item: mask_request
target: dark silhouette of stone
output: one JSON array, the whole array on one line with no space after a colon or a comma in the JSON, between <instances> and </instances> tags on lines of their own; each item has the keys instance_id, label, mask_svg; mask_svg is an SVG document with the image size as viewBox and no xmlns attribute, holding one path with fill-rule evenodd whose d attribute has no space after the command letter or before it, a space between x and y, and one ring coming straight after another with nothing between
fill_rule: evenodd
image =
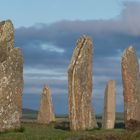
<instances>
[{"instance_id":1,"label":"dark silhouette of stone","mask_svg":"<svg viewBox=\"0 0 140 140\"><path fill-rule=\"evenodd\" d=\"M124 105L124 109L125 123L125 127L127 127L129 120L133 120L140 121L140 80L139 69L139 65L135 50L134 49L131 45L129 48L125 49L124 54L123 52L122 63L122 77L123 81Z\"/></svg>"},{"instance_id":2,"label":"dark silhouette of stone","mask_svg":"<svg viewBox=\"0 0 140 140\"><path fill-rule=\"evenodd\" d=\"M110 80L107 85L105 90L104 105L104 110L102 124L102 128L110 129L114 128L115 122L116 105L116 84L115 80Z\"/></svg>"},{"instance_id":3,"label":"dark silhouette of stone","mask_svg":"<svg viewBox=\"0 0 140 140\"><path fill-rule=\"evenodd\" d=\"M0 130L1 132L9 129L16 128L20 128L20 120L22 109L22 101L23 81L23 60L22 53L20 48L14 48L14 28L10 20L6 21L0 22Z\"/></svg>"},{"instance_id":4,"label":"dark silhouette of stone","mask_svg":"<svg viewBox=\"0 0 140 140\"><path fill-rule=\"evenodd\" d=\"M48 86L46 84L43 89L41 100L39 113L38 114L38 121L39 123L48 124L55 121L55 117L53 109L52 99L51 96L51 92Z\"/></svg>"},{"instance_id":5,"label":"dark silhouette of stone","mask_svg":"<svg viewBox=\"0 0 140 140\"><path fill-rule=\"evenodd\" d=\"M86 36L83 36L77 41L77 45L75 49L70 63L68 69L68 81L69 101L69 109L70 129L73 130L81 130L90 129L96 127L96 123L95 116L94 112L92 108L92 59L93 51L92 42L90 38Z\"/></svg>"}]
</instances>

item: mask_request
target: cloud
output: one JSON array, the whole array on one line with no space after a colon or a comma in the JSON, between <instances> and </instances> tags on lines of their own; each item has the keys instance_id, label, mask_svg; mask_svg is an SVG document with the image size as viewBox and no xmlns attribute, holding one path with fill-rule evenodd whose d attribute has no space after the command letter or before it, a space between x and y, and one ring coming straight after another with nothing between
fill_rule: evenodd
<instances>
[{"instance_id":1,"label":"cloud","mask_svg":"<svg viewBox=\"0 0 140 140\"><path fill-rule=\"evenodd\" d=\"M49 25L45 24L38 24L28 28L22 27L17 29L15 34L16 38L16 46L19 46L23 48L26 63L30 66L33 62L33 65L39 65L41 61L45 63L48 63L54 60L53 58L56 58L55 62L50 63L52 64L61 65L61 62L67 65L69 63L68 59L70 59L73 49L74 49L76 40L78 39L80 35L85 34L90 35L93 39L95 47L95 55L104 57L111 56L113 54L117 55L119 49L121 51L130 44L135 45L136 48L138 48L139 39L140 31L139 21L140 17L139 13L140 11L140 3L132 2L124 2L124 9L117 19L105 20L95 20L79 21L81 20L73 21L62 21L54 23ZM35 59L34 56L38 56Z\"/></svg>"},{"instance_id":2,"label":"cloud","mask_svg":"<svg viewBox=\"0 0 140 140\"><path fill-rule=\"evenodd\" d=\"M121 104L123 109L123 101L121 75L121 56L124 49L130 45L134 45L137 51L138 56L140 57L140 23L140 3L136 2L124 2L124 8L121 14L117 17L113 19L107 20L93 20L79 21L81 20L73 21L60 21L55 23L49 24L37 24L33 26L24 28L26 27L17 28L15 32L15 46L20 46L23 50L25 65L24 69L25 73L24 75L25 79L25 93L40 93L42 87L44 83L51 85L52 91L54 95L58 93L62 96L67 93L67 68L71 58L73 51L75 47L76 41L81 35L85 34L89 35L93 38L94 50L94 62L93 66L94 80L93 84L94 90L93 98L101 104L103 103L104 91L108 80L113 79L117 81L117 104L120 110L120 106Z\"/></svg>"}]
</instances>

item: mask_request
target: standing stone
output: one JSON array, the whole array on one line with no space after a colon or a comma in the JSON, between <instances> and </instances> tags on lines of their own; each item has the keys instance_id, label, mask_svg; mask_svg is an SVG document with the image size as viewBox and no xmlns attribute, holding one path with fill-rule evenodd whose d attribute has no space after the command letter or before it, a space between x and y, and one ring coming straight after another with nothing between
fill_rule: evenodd
<instances>
[{"instance_id":1,"label":"standing stone","mask_svg":"<svg viewBox=\"0 0 140 140\"><path fill-rule=\"evenodd\" d=\"M40 107L38 115L38 121L39 123L48 124L55 121L55 117L53 109L52 99L51 96L51 92L48 86L46 86L48 85L44 86L42 95L41 100Z\"/></svg>"},{"instance_id":2,"label":"standing stone","mask_svg":"<svg viewBox=\"0 0 140 140\"><path fill-rule=\"evenodd\" d=\"M105 90L104 103L104 111L102 123L102 128L111 129L113 129L115 124L115 120L116 106L116 84L115 80L110 80L107 85Z\"/></svg>"},{"instance_id":3,"label":"standing stone","mask_svg":"<svg viewBox=\"0 0 140 140\"><path fill-rule=\"evenodd\" d=\"M20 126L20 120L22 109L22 101L23 81L23 60L22 53L20 48L14 48L14 28L10 20L6 21L0 22L0 132L10 129L15 128L19 128Z\"/></svg>"},{"instance_id":4,"label":"standing stone","mask_svg":"<svg viewBox=\"0 0 140 140\"><path fill-rule=\"evenodd\" d=\"M123 82L124 104L124 108L125 124L126 128L129 124L129 121L133 120L138 121L140 121L140 80L139 69L139 65L135 50L134 49L131 45L129 48L125 49L124 54L123 52L122 63L122 76Z\"/></svg>"},{"instance_id":5,"label":"standing stone","mask_svg":"<svg viewBox=\"0 0 140 140\"><path fill-rule=\"evenodd\" d=\"M96 127L96 123L94 111L92 109L92 59L93 51L92 42L90 38L86 36L82 36L77 42L77 45L75 49L70 63L68 69L68 80L69 100L69 109L70 129L73 130L81 130L90 129Z\"/></svg>"}]
</instances>

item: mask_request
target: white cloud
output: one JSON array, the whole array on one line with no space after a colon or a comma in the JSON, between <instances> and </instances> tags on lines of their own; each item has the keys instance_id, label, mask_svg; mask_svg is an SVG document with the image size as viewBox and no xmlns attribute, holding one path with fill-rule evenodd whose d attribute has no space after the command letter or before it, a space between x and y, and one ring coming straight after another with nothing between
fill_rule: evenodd
<instances>
[{"instance_id":1,"label":"white cloud","mask_svg":"<svg viewBox=\"0 0 140 140\"><path fill-rule=\"evenodd\" d=\"M49 44L41 44L41 48L44 50L50 51L51 52L64 53L65 52L64 49L56 47L56 46Z\"/></svg>"}]
</instances>

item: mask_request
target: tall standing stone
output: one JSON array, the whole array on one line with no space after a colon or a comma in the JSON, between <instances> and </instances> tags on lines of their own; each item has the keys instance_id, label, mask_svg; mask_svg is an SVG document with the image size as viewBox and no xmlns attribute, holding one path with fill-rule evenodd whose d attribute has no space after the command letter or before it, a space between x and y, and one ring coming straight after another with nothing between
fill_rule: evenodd
<instances>
[{"instance_id":1,"label":"tall standing stone","mask_svg":"<svg viewBox=\"0 0 140 140\"><path fill-rule=\"evenodd\" d=\"M90 38L86 36L82 36L77 42L77 45L75 49L70 63L68 69L68 81L69 101L69 112L70 126L71 130L81 130L90 129L96 127L96 123L94 111L92 109L92 59L93 51L92 42Z\"/></svg>"},{"instance_id":2,"label":"tall standing stone","mask_svg":"<svg viewBox=\"0 0 140 140\"><path fill-rule=\"evenodd\" d=\"M11 22L10 20L6 21L0 22L0 130L1 132L7 130L7 129L18 128L20 127L20 121L22 106L22 101L23 81L23 60L22 53L20 48L14 48L14 28Z\"/></svg>"},{"instance_id":3,"label":"tall standing stone","mask_svg":"<svg viewBox=\"0 0 140 140\"><path fill-rule=\"evenodd\" d=\"M140 80L139 69L139 65L135 50L133 50L135 49L131 46L126 49L125 50L122 57L122 74L123 84L124 104L124 108L125 122L125 126L127 127L129 123L130 120L133 120L140 121Z\"/></svg>"},{"instance_id":4,"label":"tall standing stone","mask_svg":"<svg viewBox=\"0 0 140 140\"><path fill-rule=\"evenodd\" d=\"M115 80L110 80L107 85L105 90L104 103L104 111L102 123L102 128L110 129L114 128L115 122L116 105L116 84Z\"/></svg>"},{"instance_id":5,"label":"tall standing stone","mask_svg":"<svg viewBox=\"0 0 140 140\"><path fill-rule=\"evenodd\" d=\"M39 123L48 124L55 121L55 115L53 109L52 99L51 96L51 92L48 86L46 86L48 85L44 86L41 99L40 107L38 115L38 119L37 117Z\"/></svg>"}]
</instances>

